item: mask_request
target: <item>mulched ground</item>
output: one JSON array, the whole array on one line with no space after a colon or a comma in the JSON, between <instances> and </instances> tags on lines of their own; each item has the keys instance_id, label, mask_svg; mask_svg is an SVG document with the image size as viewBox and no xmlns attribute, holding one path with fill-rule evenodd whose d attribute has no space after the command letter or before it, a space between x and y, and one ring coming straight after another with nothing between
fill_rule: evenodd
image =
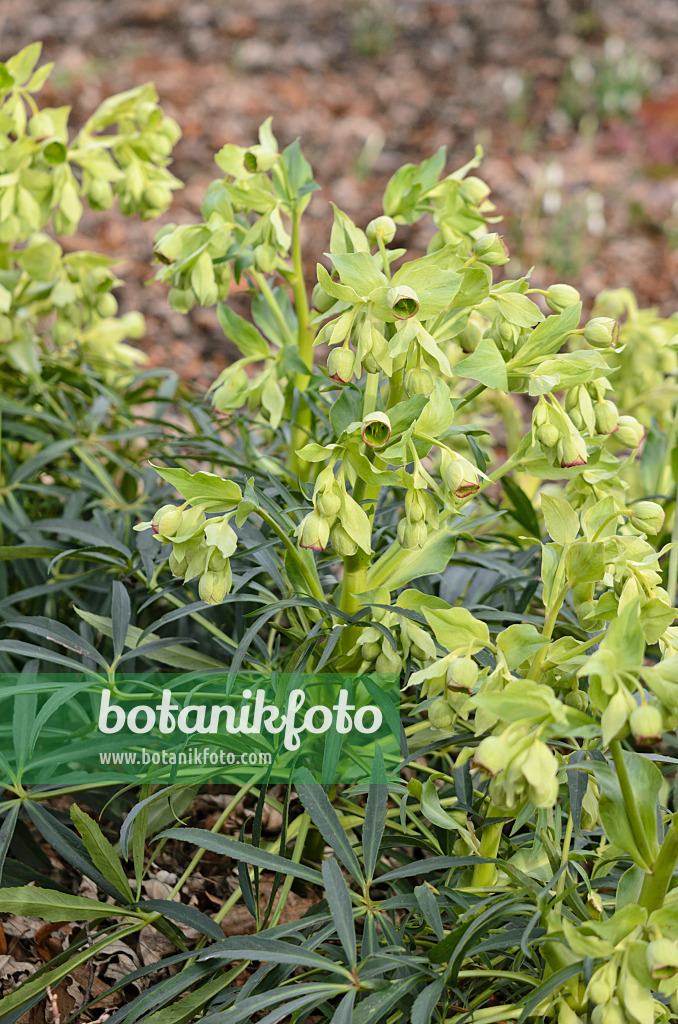
<instances>
[{"instance_id":1,"label":"mulched ground","mask_svg":"<svg viewBox=\"0 0 678 1024\"><path fill-rule=\"evenodd\" d=\"M38 38L57 67L44 93L44 103L71 104L76 127L105 96L153 79L165 107L184 130L172 170L187 183L166 220L195 218L207 183L217 174L212 154L226 142L251 143L259 124L270 114L283 145L299 135L322 188L307 214L305 246L309 283L313 282L316 258L328 245L331 199L363 225L380 210L380 195L390 175L403 161L419 161L444 143L450 150L450 169L466 161L479 141L487 152L482 174L492 187L514 258L507 271L515 277L536 263L541 283L566 278L589 299L603 287L630 286L644 305L657 304L667 314L676 310L678 258L670 245L678 235L678 9L675 0L437 0L249 0L5 0L0 7L0 59ZM158 223L140 224L114 214L87 215L69 248L93 247L124 259L122 309L139 308L147 315L148 335L142 344L155 364L169 364L200 384L209 384L231 356L213 311L196 311L188 318L168 311L164 286L150 285L152 238ZM651 98L631 119L611 119L577 133L557 104L563 76L573 55L598 61L609 35L624 41L640 56L656 62L659 76ZM402 232L405 244L422 247L426 238L415 230Z\"/></svg>"}]
</instances>

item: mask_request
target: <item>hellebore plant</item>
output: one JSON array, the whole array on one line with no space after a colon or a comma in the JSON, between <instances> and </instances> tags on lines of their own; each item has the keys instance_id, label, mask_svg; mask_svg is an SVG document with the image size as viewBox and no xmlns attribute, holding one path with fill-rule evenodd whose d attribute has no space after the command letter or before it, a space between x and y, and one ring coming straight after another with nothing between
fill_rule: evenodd
<instances>
[{"instance_id":1,"label":"hellebore plant","mask_svg":"<svg viewBox=\"0 0 678 1024\"><path fill-rule=\"evenodd\" d=\"M560 1024L655 1024L678 1016L678 837L674 777L678 707L678 627L674 626L678 535L664 539L665 506L674 516L677 321L639 310L627 291L602 293L588 321L575 288L496 276L510 260L485 183L474 174L482 154L446 175L444 148L421 164L401 167L386 186L382 213L362 228L336 207L331 235L309 303L302 259L303 215L317 187L297 141L280 151L268 120L251 149L227 144L215 157L222 176L207 189L200 223L163 226L157 237L158 274L176 311L215 305L225 334L243 354L215 380L210 397L222 434L194 451L216 471L155 467L184 500L165 505L137 529L153 531L161 564L216 616L250 601L261 605L234 641L212 625L230 655L228 667L394 674L402 681L403 776L385 779L377 764L366 807L355 792L326 795L307 778L288 861L284 829L278 855L261 846L262 789L252 844L202 829L173 829L161 835L232 857L241 865L238 889L217 920L242 896L261 934L218 941L204 922L198 962L186 966L172 990L129 1011L133 1020L215 974L167 1011L173 1020L235 1024L280 1003L264 1020L312 1012L327 1021L495 1022L530 1018ZM325 889L325 902L294 924L259 909L259 869L276 871ZM55 158L46 155L43 129L25 145L45 184L72 152L54 125ZM125 175L127 143L105 173L123 201L156 204L155 183L136 191ZM422 219L432 226L426 254L410 257L397 235ZM143 655L139 634L81 611L84 620ZM0 904L28 914L33 890L0 890ZM248 319L230 306L233 282L252 300ZM251 959L265 962L241 987L226 988ZM347 881L334 858L322 859L327 842L351 876ZM143 836L135 844L135 872L144 861ZM216 972L228 960L246 961L223 977ZM3 1012L21 1007L21 995L0 1002ZM75 150L83 160L90 135Z\"/></svg>"},{"instance_id":2,"label":"hellebore plant","mask_svg":"<svg viewBox=\"0 0 678 1024\"><path fill-rule=\"evenodd\" d=\"M215 157L225 176L208 188L201 225L163 228L156 246L175 309L217 302L221 324L243 355L214 382L213 408L228 414L247 407L251 448L285 487L301 486L308 510L270 509L254 483L173 469L157 470L183 494L184 505L162 509L151 525L161 543L171 544L170 571L188 582L198 576L202 600L222 602L232 586L230 562L238 553L237 531L249 516L265 521L283 545L289 592L304 603L318 643L310 643L290 612L291 663L401 674L411 751L428 742L454 766L453 800L437 813L460 832L454 850L481 857L468 882L487 892L510 881L494 859L506 854L506 821L536 822L534 847L558 868L539 914L545 977L559 978L539 1006L540 1018L563 1022L587 1019L587 1004L596 1022L669 1020L668 1002L678 987L678 911L671 909L678 840L656 759L633 748L658 745L678 716L678 634L674 627L675 571L667 587L654 540L664 527L664 508L631 489L632 464L645 435L644 423L616 402L615 372L633 357L637 311L625 293L606 293L599 301L602 313L584 322L578 292L566 283L539 289L526 277L496 281L493 270L510 262L504 240L493 231L489 188L473 174L481 155L443 178L444 149L420 165L402 167L387 185L381 214L362 229L336 207L329 251L319 264L309 312L300 255L301 215L316 187L296 142L280 153L268 121L253 150L228 145ZM541 620L508 616L491 630L481 616L412 581L445 575L455 547L483 539L501 480L510 477L512 493L538 501L550 540L541 544ZM664 374L674 367L678 323L653 319L641 336ZM589 861L597 873L628 865L616 892L577 897L579 865ZM480 444L492 399L501 411L509 450L491 466ZM400 226L427 217L435 227L425 255L414 258L393 244ZM253 323L240 318L227 304L231 279L250 284ZM456 780L468 770L470 792L484 794L484 818L472 825ZM438 825L415 774L407 788L425 816ZM675 402L675 384L662 375L665 388ZM620 331L621 306L630 314Z\"/></svg>"}]
</instances>

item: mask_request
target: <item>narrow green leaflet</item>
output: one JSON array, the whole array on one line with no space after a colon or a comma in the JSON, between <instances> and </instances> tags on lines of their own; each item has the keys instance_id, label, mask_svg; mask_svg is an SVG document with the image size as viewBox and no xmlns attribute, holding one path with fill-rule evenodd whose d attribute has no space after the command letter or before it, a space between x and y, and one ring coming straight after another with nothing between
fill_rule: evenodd
<instances>
[{"instance_id":1,"label":"narrow green leaflet","mask_svg":"<svg viewBox=\"0 0 678 1024\"><path fill-rule=\"evenodd\" d=\"M32 886L0 889L0 905L5 913L28 916L52 922L68 920L75 921L87 921L122 916L136 916L135 911L101 903L93 899L64 893L57 890L40 889Z\"/></svg>"},{"instance_id":2,"label":"narrow green leaflet","mask_svg":"<svg viewBox=\"0 0 678 1024\"><path fill-rule=\"evenodd\" d=\"M119 858L95 821L74 803L70 807L71 819L80 834L89 855L93 863L110 882L127 898L131 904L134 900L134 895L131 889Z\"/></svg>"}]
</instances>

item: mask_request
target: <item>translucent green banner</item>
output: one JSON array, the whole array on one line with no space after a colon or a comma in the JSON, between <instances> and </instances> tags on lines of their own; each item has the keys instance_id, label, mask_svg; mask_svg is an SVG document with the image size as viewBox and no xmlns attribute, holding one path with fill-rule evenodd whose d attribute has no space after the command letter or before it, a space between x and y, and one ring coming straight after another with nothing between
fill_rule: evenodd
<instances>
[{"instance_id":1,"label":"translucent green banner","mask_svg":"<svg viewBox=\"0 0 678 1024\"><path fill-rule=\"evenodd\" d=\"M195 672L180 674L129 674L107 681L83 674L32 674L0 675L0 786L60 788L96 784L235 782L255 781L290 782L297 767L306 766L319 782L369 782L377 745L381 748L387 772L400 762L400 728L398 684L395 676L316 674L211 673Z\"/></svg>"}]
</instances>

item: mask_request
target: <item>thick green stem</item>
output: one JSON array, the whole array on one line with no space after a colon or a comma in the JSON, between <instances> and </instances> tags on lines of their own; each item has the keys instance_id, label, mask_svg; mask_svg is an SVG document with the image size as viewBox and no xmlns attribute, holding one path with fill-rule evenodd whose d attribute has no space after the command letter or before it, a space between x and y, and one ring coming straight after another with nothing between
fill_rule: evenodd
<instances>
[{"instance_id":1,"label":"thick green stem","mask_svg":"<svg viewBox=\"0 0 678 1024\"><path fill-rule=\"evenodd\" d=\"M543 632L544 637L551 639L559 611L570 588L569 584L561 589L552 607L547 610ZM539 679L548 648L547 644L538 651L534 657L528 673L527 678L535 681Z\"/></svg>"},{"instance_id":2,"label":"thick green stem","mask_svg":"<svg viewBox=\"0 0 678 1024\"><path fill-rule=\"evenodd\" d=\"M677 476L674 510L674 518L671 539L673 546L670 551L667 584L667 591L671 602L674 603L676 598L676 589L678 582L678 547L675 546L678 541L678 478Z\"/></svg>"},{"instance_id":3,"label":"thick green stem","mask_svg":"<svg viewBox=\"0 0 678 1024\"><path fill-rule=\"evenodd\" d=\"M502 834L503 822L488 825L483 829L480 841L480 857L497 858ZM472 879L472 887L485 887L495 885L497 877L497 867L494 863L487 864L483 863L475 866ZM491 804L488 809L487 818L503 816L503 812Z\"/></svg>"},{"instance_id":4,"label":"thick green stem","mask_svg":"<svg viewBox=\"0 0 678 1024\"><path fill-rule=\"evenodd\" d=\"M623 756L622 746L620 740L611 740L610 745L610 750L624 802L626 812L631 828L634 840L640 854L650 870L653 864L653 858L639 813L638 800L641 796L634 793Z\"/></svg>"},{"instance_id":5,"label":"thick green stem","mask_svg":"<svg viewBox=\"0 0 678 1024\"><path fill-rule=\"evenodd\" d=\"M290 555L295 560L300 571L308 585L310 594L322 602L326 599L318 580L314 574L310 572L307 564L297 546L285 533L272 517L265 510L258 508L257 513L274 531L282 541Z\"/></svg>"},{"instance_id":6,"label":"thick green stem","mask_svg":"<svg viewBox=\"0 0 678 1024\"><path fill-rule=\"evenodd\" d=\"M309 309L303 270L300 233L301 211L295 204L292 219L292 250L293 272L291 283L296 314L298 321L298 356L309 370L309 374L296 373L294 379L294 390L300 394L305 391L310 380L310 374L313 364L313 331L309 323ZM297 459L296 451L305 445L309 439L311 423L311 409L301 400L292 430L291 447L288 459L288 467L304 479L308 471L308 464Z\"/></svg>"},{"instance_id":7,"label":"thick green stem","mask_svg":"<svg viewBox=\"0 0 678 1024\"><path fill-rule=\"evenodd\" d=\"M651 912L662 906L675 870L678 863L678 813L673 815L671 824L666 834L658 856L655 862L651 873L647 873L643 882L639 899L639 904Z\"/></svg>"}]
</instances>

